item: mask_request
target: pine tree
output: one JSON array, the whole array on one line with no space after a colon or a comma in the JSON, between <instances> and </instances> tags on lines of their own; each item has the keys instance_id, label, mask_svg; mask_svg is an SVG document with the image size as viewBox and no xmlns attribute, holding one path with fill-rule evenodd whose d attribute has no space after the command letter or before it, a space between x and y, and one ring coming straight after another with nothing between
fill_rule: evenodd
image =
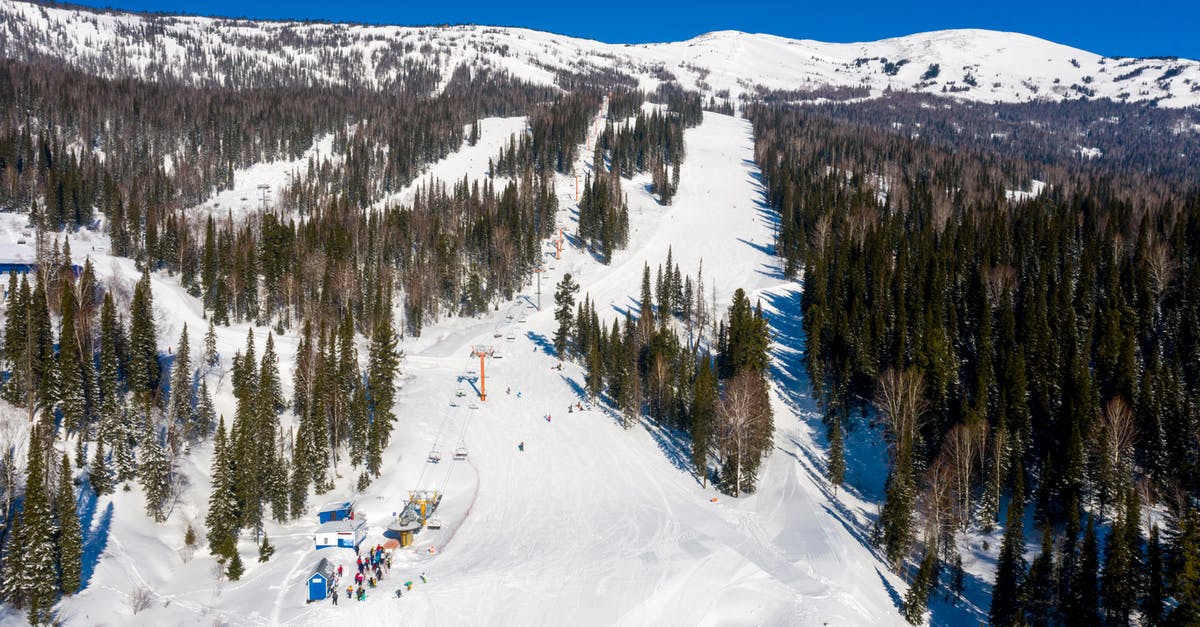
<instances>
[{"instance_id":1,"label":"pine tree","mask_svg":"<svg viewBox=\"0 0 1200 627\"><path fill-rule=\"evenodd\" d=\"M713 432L716 421L716 411L718 400L717 382L710 355L706 352L701 359L693 385L691 405L689 412L692 420L691 428L692 442L692 463L704 486L707 488L709 453L712 444Z\"/></svg>"},{"instance_id":2,"label":"pine tree","mask_svg":"<svg viewBox=\"0 0 1200 627\"><path fill-rule=\"evenodd\" d=\"M219 363L219 354L217 350L216 336L214 326L210 319L204 342L204 347L203 364L209 368L215 368Z\"/></svg>"},{"instance_id":3,"label":"pine tree","mask_svg":"<svg viewBox=\"0 0 1200 627\"><path fill-rule=\"evenodd\" d=\"M158 386L160 374L157 351L156 327L154 318L149 271L147 268L134 290L130 312L130 328L129 387L144 410L148 411Z\"/></svg>"},{"instance_id":4,"label":"pine tree","mask_svg":"<svg viewBox=\"0 0 1200 627\"><path fill-rule=\"evenodd\" d=\"M197 407L195 413L195 418L189 438L195 440L202 439L210 434L216 422L216 415L211 396L205 379L201 379L201 383L197 396Z\"/></svg>"},{"instance_id":5,"label":"pine tree","mask_svg":"<svg viewBox=\"0 0 1200 627\"><path fill-rule=\"evenodd\" d=\"M58 581L55 538L57 531L51 507L47 482L46 454L43 450L45 436L40 432L41 428L36 426L30 437L27 467L26 491L23 512L23 565L27 572L22 585L25 597L29 602L29 619L32 624L48 624L52 622L52 608L58 597Z\"/></svg>"},{"instance_id":6,"label":"pine tree","mask_svg":"<svg viewBox=\"0 0 1200 627\"><path fill-rule=\"evenodd\" d=\"M561 359L565 359L568 339L571 335L573 320L573 309L575 305L574 294L579 291L579 286L575 284L570 273L566 273L561 281L556 287L555 300L557 307L555 314L555 319L559 324L554 336L554 344L556 352Z\"/></svg>"},{"instance_id":7,"label":"pine tree","mask_svg":"<svg viewBox=\"0 0 1200 627\"><path fill-rule=\"evenodd\" d=\"M1053 624L1056 607L1055 593L1054 548L1050 525L1048 525L1043 527L1041 551L1030 567L1025 584L1023 599L1027 618L1030 624L1045 626Z\"/></svg>"},{"instance_id":8,"label":"pine tree","mask_svg":"<svg viewBox=\"0 0 1200 627\"><path fill-rule=\"evenodd\" d=\"M904 614L907 621L911 624L915 625L923 623L928 604L929 596L936 585L937 571L937 560L935 547L931 544L927 544L918 572L911 583L904 599Z\"/></svg>"},{"instance_id":9,"label":"pine tree","mask_svg":"<svg viewBox=\"0 0 1200 627\"><path fill-rule=\"evenodd\" d=\"M81 354L80 347L76 337L75 313L77 308L73 289L62 289L60 309L62 313L59 340L57 384L59 388L56 395L61 407L64 427L71 433L79 433L79 442L83 441L86 416L86 399L84 393L86 383L82 364L85 356Z\"/></svg>"},{"instance_id":10,"label":"pine tree","mask_svg":"<svg viewBox=\"0 0 1200 627\"><path fill-rule=\"evenodd\" d=\"M1070 590L1070 596L1064 600L1065 620L1068 624L1091 625L1100 624L1097 578L1099 571L1099 560L1094 516L1089 516L1088 523L1080 549L1078 563L1074 570Z\"/></svg>"},{"instance_id":11,"label":"pine tree","mask_svg":"<svg viewBox=\"0 0 1200 627\"><path fill-rule=\"evenodd\" d=\"M397 350L399 339L395 331L390 315L384 315L376 326L372 338L369 352L368 377L370 416L370 428L366 459L368 471L378 477L381 472L383 450L387 448L395 419L393 411L395 395L394 381L398 373L400 354Z\"/></svg>"},{"instance_id":12,"label":"pine tree","mask_svg":"<svg viewBox=\"0 0 1200 627\"><path fill-rule=\"evenodd\" d=\"M1173 574L1171 589L1177 605L1168 613L1166 623L1172 625L1193 625L1200 624L1200 511L1193 507L1189 507L1183 515L1173 546L1176 562Z\"/></svg>"},{"instance_id":13,"label":"pine tree","mask_svg":"<svg viewBox=\"0 0 1200 627\"><path fill-rule=\"evenodd\" d=\"M97 439L115 443L116 431L120 413L119 390L119 360L117 348L121 341L121 330L111 293L106 291L101 310L101 335L99 379L100 407L100 429Z\"/></svg>"},{"instance_id":14,"label":"pine tree","mask_svg":"<svg viewBox=\"0 0 1200 627\"><path fill-rule=\"evenodd\" d=\"M18 511L14 517L6 540L3 544L3 559L0 563L0 596L6 602L19 609L24 607L28 601L29 572L25 565L25 550L24 513Z\"/></svg>"},{"instance_id":15,"label":"pine tree","mask_svg":"<svg viewBox=\"0 0 1200 627\"><path fill-rule=\"evenodd\" d=\"M190 358L190 350L187 326L185 322L183 327L171 370L169 405L168 418L170 426L169 433L178 434L180 438L185 434L194 431L193 404L193 393L192 389L193 373Z\"/></svg>"},{"instance_id":16,"label":"pine tree","mask_svg":"<svg viewBox=\"0 0 1200 627\"><path fill-rule=\"evenodd\" d=\"M138 464L138 479L145 493L147 515L160 524L165 521L167 516L166 507L170 496L171 466L160 440L157 429L147 415L144 419L144 428Z\"/></svg>"},{"instance_id":17,"label":"pine tree","mask_svg":"<svg viewBox=\"0 0 1200 627\"><path fill-rule=\"evenodd\" d=\"M238 513L230 446L228 442L223 415L219 420L214 440L214 448L211 475L212 491L209 498L209 507L205 522L211 553L226 559L230 558L235 553L238 527Z\"/></svg>"},{"instance_id":18,"label":"pine tree","mask_svg":"<svg viewBox=\"0 0 1200 627\"><path fill-rule=\"evenodd\" d=\"M1155 626L1162 624L1162 620L1167 592L1164 574L1165 563L1158 524L1152 526L1147 548L1146 571L1146 590L1141 605L1141 611L1148 625Z\"/></svg>"},{"instance_id":19,"label":"pine tree","mask_svg":"<svg viewBox=\"0 0 1200 627\"><path fill-rule=\"evenodd\" d=\"M81 526L76 509L76 499L71 478L71 469L67 455L63 454L55 506L58 522L57 550L61 591L68 596L78 591L81 584L83 538Z\"/></svg>"},{"instance_id":20,"label":"pine tree","mask_svg":"<svg viewBox=\"0 0 1200 627\"><path fill-rule=\"evenodd\" d=\"M238 581L245 572L242 560L240 557L240 553L235 548L229 561L226 573L227 576L230 581Z\"/></svg>"},{"instance_id":21,"label":"pine tree","mask_svg":"<svg viewBox=\"0 0 1200 627\"><path fill-rule=\"evenodd\" d=\"M93 452L93 456L89 465L88 472L89 484L98 497L112 492L112 482L111 471L108 465L108 457L104 445L104 440L97 440Z\"/></svg>"},{"instance_id":22,"label":"pine tree","mask_svg":"<svg viewBox=\"0 0 1200 627\"><path fill-rule=\"evenodd\" d=\"M835 497L838 489L844 482L846 469L844 431L840 415L836 414L828 418L828 433L829 443L827 473L827 477L834 490Z\"/></svg>"},{"instance_id":23,"label":"pine tree","mask_svg":"<svg viewBox=\"0 0 1200 627\"><path fill-rule=\"evenodd\" d=\"M269 543L269 539L266 533L263 533L261 542L259 546L259 555L258 560L261 564L267 562L275 552L275 547Z\"/></svg>"},{"instance_id":24,"label":"pine tree","mask_svg":"<svg viewBox=\"0 0 1200 627\"><path fill-rule=\"evenodd\" d=\"M1024 583L1026 572L1026 564L1023 556L1024 548L1023 522L1024 514L1024 488L1023 473L1019 467L1014 470L1015 482L1006 519L1006 525L997 566L996 580L993 589L991 603L990 616L992 624L1001 627L1009 625L1018 625L1024 623L1024 611L1021 605L1020 592Z\"/></svg>"},{"instance_id":25,"label":"pine tree","mask_svg":"<svg viewBox=\"0 0 1200 627\"><path fill-rule=\"evenodd\" d=\"M1140 506L1135 492L1131 487L1127 491L1124 515L1120 519L1115 521L1106 542L1103 578L1101 582L1106 625L1125 625L1129 623L1130 615L1136 604L1138 593L1138 582L1141 572L1138 533Z\"/></svg>"}]
</instances>

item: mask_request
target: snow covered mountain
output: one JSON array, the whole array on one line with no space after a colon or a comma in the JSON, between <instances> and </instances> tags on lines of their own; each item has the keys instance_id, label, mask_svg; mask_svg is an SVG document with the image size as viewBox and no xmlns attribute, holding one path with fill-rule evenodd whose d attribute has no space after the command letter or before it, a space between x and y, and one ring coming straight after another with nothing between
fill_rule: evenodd
<instances>
[{"instance_id":1,"label":"snow covered mountain","mask_svg":"<svg viewBox=\"0 0 1200 627\"><path fill-rule=\"evenodd\" d=\"M728 31L713 32L682 42L636 45L611 44L523 29L479 26L409 27L158 16L49 7L11 0L0 0L0 54L12 58L51 57L96 74L243 86L283 81L398 88L415 68L431 65L441 71L443 86L455 67L492 68L535 83L553 84L561 73L591 74L601 72L651 89L670 79L709 95L732 98L775 90L778 99L799 100L823 97L866 97L892 90L910 90L984 102L1007 102L1099 98L1181 107L1200 105L1200 61L1169 58L1138 59L1106 57L1026 35L982 30L945 30L871 42L838 44Z\"/></svg>"}]
</instances>

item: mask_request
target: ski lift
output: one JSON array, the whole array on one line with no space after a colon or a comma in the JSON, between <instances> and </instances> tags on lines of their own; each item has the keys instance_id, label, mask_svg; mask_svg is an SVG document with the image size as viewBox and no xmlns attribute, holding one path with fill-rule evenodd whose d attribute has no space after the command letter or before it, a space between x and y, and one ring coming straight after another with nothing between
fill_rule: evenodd
<instances>
[{"instance_id":1,"label":"ski lift","mask_svg":"<svg viewBox=\"0 0 1200 627\"><path fill-rule=\"evenodd\" d=\"M512 312L508 312L506 315L506 319L511 320L515 317L514 316Z\"/></svg>"},{"instance_id":2,"label":"ski lift","mask_svg":"<svg viewBox=\"0 0 1200 627\"><path fill-rule=\"evenodd\" d=\"M466 460L468 456L468 449L464 446L460 446L455 452L453 458L454 460L459 461Z\"/></svg>"},{"instance_id":3,"label":"ski lift","mask_svg":"<svg viewBox=\"0 0 1200 627\"><path fill-rule=\"evenodd\" d=\"M527 318L525 315L521 315L518 319L518 323L519 323L523 324L527 322Z\"/></svg>"},{"instance_id":4,"label":"ski lift","mask_svg":"<svg viewBox=\"0 0 1200 627\"><path fill-rule=\"evenodd\" d=\"M430 451L428 455L428 462L436 464L440 462L442 457L440 452L435 448Z\"/></svg>"},{"instance_id":5,"label":"ski lift","mask_svg":"<svg viewBox=\"0 0 1200 627\"><path fill-rule=\"evenodd\" d=\"M474 410L479 408L479 406L476 402L472 401L469 405L470 409Z\"/></svg>"},{"instance_id":6,"label":"ski lift","mask_svg":"<svg viewBox=\"0 0 1200 627\"><path fill-rule=\"evenodd\" d=\"M493 337L496 338L500 338L503 334L501 330L499 329L495 329Z\"/></svg>"},{"instance_id":7,"label":"ski lift","mask_svg":"<svg viewBox=\"0 0 1200 627\"><path fill-rule=\"evenodd\" d=\"M516 338L515 333L514 333L510 331L506 336L506 340L510 341L514 341Z\"/></svg>"},{"instance_id":8,"label":"ski lift","mask_svg":"<svg viewBox=\"0 0 1200 627\"><path fill-rule=\"evenodd\" d=\"M460 387L456 389L455 397L460 397L460 398L465 396L465 392L463 388Z\"/></svg>"},{"instance_id":9,"label":"ski lift","mask_svg":"<svg viewBox=\"0 0 1200 627\"><path fill-rule=\"evenodd\" d=\"M431 529L439 529L443 526L440 518L433 517L428 519L425 524L426 528Z\"/></svg>"},{"instance_id":10,"label":"ski lift","mask_svg":"<svg viewBox=\"0 0 1200 627\"><path fill-rule=\"evenodd\" d=\"M461 406L461 402L456 398L452 398L450 402L450 406L453 407L459 407Z\"/></svg>"},{"instance_id":11,"label":"ski lift","mask_svg":"<svg viewBox=\"0 0 1200 627\"><path fill-rule=\"evenodd\" d=\"M494 359L500 359L504 356L498 351L495 351L490 356Z\"/></svg>"}]
</instances>

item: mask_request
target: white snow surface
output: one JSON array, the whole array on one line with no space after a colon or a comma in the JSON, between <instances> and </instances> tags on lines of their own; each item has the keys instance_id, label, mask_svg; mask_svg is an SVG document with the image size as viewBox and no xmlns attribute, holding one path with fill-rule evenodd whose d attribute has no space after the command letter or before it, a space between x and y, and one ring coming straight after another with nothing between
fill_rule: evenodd
<instances>
[{"instance_id":1,"label":"white snow surface","mask_svg":"<svg viewBox=\"0 0 1200 627\"><path fill-rule=\"evenodd\" d=\"M441 625L899 625L898 600L905 586L870 549L867 539L885 472L885 453L866 426L848 434L848 486L834 496L823 479L823 431L802 366L798 284L783 278L773 251L775 215L764 202L747 121L706 112L702 125L685 132L688 151L674 205L662 207L649 195L646 176L622 183L631 206L631 243L606 267L575 244L574 177L559 176L560 222L569 236L561 261L548 241L541 312L531 283L516 300L482 318L445 320L404 341L396 424L383 473L362 495L352 490L358 473L343 462L333 492L309 498L308 513L293 523L265 525L277 552L268 563L258 564L252 534L243 533L240 548L247 570L240 582L218 582L202 539L212 444L200 445L179 463L189 483L163 526L146 518L139 486L99 500L81 496L87 550L85 590L59 604L59 617L68 625L310 625L378 623ZM762 303L776 336L772 372L775 446L761 468L758 492L735 500L701 485L690 469L687 440L646 421L626 431L607 410L586 404L583 369L568 362L560 372L548 348L554 325L550 294L564 272L571 272L608 323L636 305L643 264L665 262L668 246L684 272L693 276L703 259L705 289L715 288L721 312L738 286ZM413 547L398 552L392 571L364 603L347 600L306 604L306 579L321 556L351 566L354 553L345 549L312 550L317 507L330 500L354 498L369 524L368 544L382 542L385 527L413 488L442 489L441 530L423 530ZM152 283L161 348L175 345L185 322L197 348L207 326L200 303L181 288L177 278L157 273ZM70 237L75 260L90 254L102 279L127 299L138 274L131 261L108 256L106 238L85 230ZM222 367L207 375L218 411L230 419L235 408L226 371L232 354L244 345L249 324L217 328ZM478 374L479 362L468 354L478 344L493 345L502 356L487 363L487 402L471 402L472 384L458 381ZM449 180L483 176L478 158L456 154L429 170ZM275 337L285 395L291 392L296 335ZM515 118L485 124L487 144L522 126ZM153 591L151 606L134 616L127 594L142 585ZM202 548L193 553L183 547L184 528L190 523L200 533ZM399 600L391 592L408 579L416 586ZM451 461L450 453L462 445L470 450L467 461ZM426 463L432 447L446 454L441 464ZM9 610L0 624L20 624L24 617ZM580 174L590 168L590 152L581 150ZM22 226L7 220L4 233L11 238ZM255 328L259 355L268 329ZM460 387L469 393L455 408L451 403Z\"/></svg>"},{"instance_id":2,"label":"white snow surface","mask_svg":"<svg viewBox=\"0 0 1200 627\"><path fill-rule=\"evenodd\" d=\"M1183 107L1200 104L1200 62L1184 59L1106 57L1023 34L973 29L937 31L863 43L829 43L731 31L711 32L686 41L655 44L611 44L525 29L478 26L407 27L147 15L51 7L12 0L0 0L0 54L50 55L95 74L155 78L168 75L192 83L223 84L231 67L255 69L266 75L281 73L322 84L354 83L385 87L397 82L407 61L433 64L441 70L443 87L457 65L495 69L537 84L554 84L556 71L616 70L633 76L644 89L653 89L669 73L685 87L712 95L727 89L733 99L761 88L807 91L822 87L867 87L874 97L889 89L918 91L983 102L1011 102L1104 97L1127 101L1156 101L1160 106ZM923 78L936 65L937 77ZM887 61L899 67L886 73Z\"/></svg>"}]
</instances>

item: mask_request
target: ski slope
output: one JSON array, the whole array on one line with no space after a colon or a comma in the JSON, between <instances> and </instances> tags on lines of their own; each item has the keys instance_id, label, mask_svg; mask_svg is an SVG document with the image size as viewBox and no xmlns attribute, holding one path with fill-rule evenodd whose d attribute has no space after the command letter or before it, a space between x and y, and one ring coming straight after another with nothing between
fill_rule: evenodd
<instances>
[{"instance_id":1,"label":"ski slope","mask_svg":"<svg viewBox=\"0 0 1200 627\"><path fill-rule=\"evenodd\" d=\"M189 481L166 525L154 525L143 514L140 488L81 504L89 549L86 590L60 604L66 624L313 625L395 622L430 625L900 625L896 596L903 587L865 542L874 506L869 493L843 492L835 499L821 478L819 424L800 363L798 285L783 278L772 252L775 217L763 202L749 123L707 112L701 125L685 132L688 152L674 204L663 208L649 195L645 177L622 183L630 202L631 244L606 267L570 239L558 261L548 241L542 311L530 285L516 300L485 318L446 320L405 341L394 441L385 455L385 472L362 494L353 494L357 472L342 464L332 493L309 499L309 512L328 500L355 498L369 525L368 544L382 542L386 526L413 488L441 490L440 529L419 532L415 546L398 552L390 574L365 602L348 601L305 604L307 576L321 556L352 567L354 554L346 549L312 550L313 513L287 525L265 525L277 553L268 563L258 564L252 534L244 534L240 546L247 572L239 583L216 580L213 560L203 548L193 554L183 547L183 530L189 522L202 534L212 445L199 446L180 466ZM761 300L777 337L772 370L776 448L762 465L758 493L735 500L702 485L690 470L688 442L647 422L625 431L607 410L586 405L581 368L550 355L552 285L571 272L608 323L629 308L636 312L643 262L653 267L665 261L668 245L684 273L693 275L703 260L706 289L716 286L716 305L722 313L737 286ZM170 276L154 275L160 345L173 346L185 322L197 347L206 327L200 305ZM217 329L224 368L208 374L218 411L231 418L234 406L225 370L234 351L244 346L248 324ZM129 288L137 274L130 261L107 256L105 244L92 233L88 249L104 281ZM881 451L864 442L850 465L850 482L868 486L880 480ZM477 157L456 155L430 168L450 180L482 176ZM493 345L502 356L487 362L487 402L473 401L479 362L468 353L477 344ZM575 229L574 178L559 176L560 224L569 235ZM290 393L296 337L275 337L285 394ZM151 606L133 615L127 595L141 585L153 591ZM489 122L490 139L520 128L519 120ZM416 585L399 600L391 592L405 579ZM457 447L469 448L468 460L450 460ZM439 465L426 462L431 448L445 455ZM260 354L267 329L254 329ZM24 617L9 613L0 623L19 624ZM582 159L575 168L582 175L592 165ZM85 242L72 242L77 259Z\"/></svg>"}]
</instances>

